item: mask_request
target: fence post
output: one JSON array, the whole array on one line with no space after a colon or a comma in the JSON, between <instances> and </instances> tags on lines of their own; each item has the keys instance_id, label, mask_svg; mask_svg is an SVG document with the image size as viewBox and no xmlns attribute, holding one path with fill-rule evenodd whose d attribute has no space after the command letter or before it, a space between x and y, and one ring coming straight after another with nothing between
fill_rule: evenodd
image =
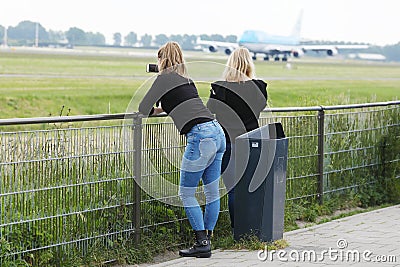
<instances>
[{"instance_id":1,"label":"fence post","mask_svg":"<svg viewBox=\"0 0 400 267\"><path fill-rule=\"evenodd\" d=\"M134 118L133 129L134 133L133 138L134 136L134 178L135 182L134 193L135 197L134 212L134 216L133 220L135 227L135 243L139 245L141 232L140 226L141 228L141 186L140 188L141 180L141 174L142 152L142 119L141 115L139 115Z\"/></svg>"},{"instance_id":2,"label":"fence post","mask_svg":"<svg viewBox=\"0 0 400 267\"><path fill-rule=\"evenodd\" d=\"M324 178L324 118L325 116L324 107L321 106L321 108L318 112L318 191L317 195L319 203L321 206L323 204L324 186L323 182Z\"/></svg>"}]
</instances>

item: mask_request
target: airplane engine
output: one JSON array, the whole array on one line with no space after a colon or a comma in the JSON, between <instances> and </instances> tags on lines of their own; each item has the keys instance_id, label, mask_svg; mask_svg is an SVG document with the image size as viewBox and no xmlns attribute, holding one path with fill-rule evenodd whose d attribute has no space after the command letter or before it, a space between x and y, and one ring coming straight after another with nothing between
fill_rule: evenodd
<instances>
[{"instance_id":1,"label":"airplane engine","mask_svg":"<svg viewBox=\"0 0 400 267\"><path fill-rule=\"evenodd\" d=\"M292 50L292 55L297 58L304 55L304 52L301 50L294 50L293 52Z\"/></svg>"},{"instance_id":2,"label":"airplane engine","mask_svg":"<svg viewBox=\"0 0 400 267\"><path fill-rule=\"evenodd\" d=\"M226 48L224 52L225 52L225 54L229 56L232 52L234 49L232 48Z\"/></svg>"},{"instance_id":3,"label":"airplane engine","mask_svg":"<svg viewBox=\"0 0 400 267\"><path fill-rule=\"evenodd\" d=\"M335 48L331 48L333 49L328 49L327 52L328 57L329 56L333 56L338 54L338 50Z\"/></svg>"},{"instance_id":4,"label":"airplane engine","mask_svg":"<svg viewBox=\"0 0 400 267\"><path fill-rule=\"evenodd\" d=\"M217 52L218 51L218 47L216 46L210 45L209 47L209 51L212 52Z\"/></svg>"}]
</instances>

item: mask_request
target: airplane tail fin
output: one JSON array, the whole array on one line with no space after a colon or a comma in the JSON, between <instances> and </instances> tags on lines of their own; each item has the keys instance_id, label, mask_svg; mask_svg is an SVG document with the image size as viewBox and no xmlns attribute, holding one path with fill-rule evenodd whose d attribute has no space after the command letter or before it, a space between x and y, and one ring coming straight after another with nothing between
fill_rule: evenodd
<instances>
[{"instance_id":1,"label":"airplane tail fin","mask_svg":"<svg viewBox=\"0 0 400 267\"><path fill-rule=\"evenodd\" d=\"M296 23L292 31L291 36L292 37L296 39L296 40L300 40L301 29L303 13L303 10L301 10Z\"/></svg>"}]
</instances>

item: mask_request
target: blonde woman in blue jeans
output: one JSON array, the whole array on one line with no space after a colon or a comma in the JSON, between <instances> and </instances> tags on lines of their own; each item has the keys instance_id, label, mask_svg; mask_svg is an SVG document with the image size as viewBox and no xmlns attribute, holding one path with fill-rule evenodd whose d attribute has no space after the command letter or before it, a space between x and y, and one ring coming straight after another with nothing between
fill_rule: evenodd
<instances>
[{"instance_id":1,"label":"blonde woman in blue jeans","mask_svg":"<svg viewBox=\"0 0 400 267\"><path fill-rule=\"evenodd\" d=\"M186 214L195 234L195 243L190 249L180 250L179 255L186 257L211 257L210 235L216 224L220 209L219 180L221 172L221 165L226 143L224 133L222 128L200 99L195 85L191 79L187 77L187 72L180 47L176 42L168 42L158 50L158 64L159 74L139 106L139 112L145 115L155 115L165 111L173 120L180 133L187 137L187 143L182 161L179 192ZM195 196L196 188L202 179L206 199L205 212L203 213ZM156 102L161 102L161 107L153 107Z\"/></svg>"}]
</instances>

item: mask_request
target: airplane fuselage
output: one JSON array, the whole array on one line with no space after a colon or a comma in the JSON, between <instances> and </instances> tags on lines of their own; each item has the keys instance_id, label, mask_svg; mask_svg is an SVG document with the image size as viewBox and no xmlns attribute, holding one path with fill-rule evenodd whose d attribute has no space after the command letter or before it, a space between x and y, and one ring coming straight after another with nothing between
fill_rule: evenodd
<instances>
[{"instance_id":1,"label":"airplane fuselage","mask_svg":"<svg viewBox=\"0 0 400 267\"><path fill-rule=\"evenodd\" d=\"M253 31L249 30L244 32L239 41L239 44L241 44L247 43L245 44L254 43L262 44L281 45L289 45L294 46L299 45L299 41L298 39L291 36L283 36L271 35L261 31Z\"/></svg>"},{"instance_id":2,"label":"airplane fuselage","mask_svg":"<svg viewBox=\"0 0 400 267\"><path fill-rule=\"evenodd\" d=\"M244 32L239 41L239 45L248 48L250 52L256 53L262 53L273 56L280 54L288 55L293 51L298 49L299 41L295 38L291 36L281 36L271 35L261 31L253 31L249 30Z\"/></svg>"}]
</instances>

